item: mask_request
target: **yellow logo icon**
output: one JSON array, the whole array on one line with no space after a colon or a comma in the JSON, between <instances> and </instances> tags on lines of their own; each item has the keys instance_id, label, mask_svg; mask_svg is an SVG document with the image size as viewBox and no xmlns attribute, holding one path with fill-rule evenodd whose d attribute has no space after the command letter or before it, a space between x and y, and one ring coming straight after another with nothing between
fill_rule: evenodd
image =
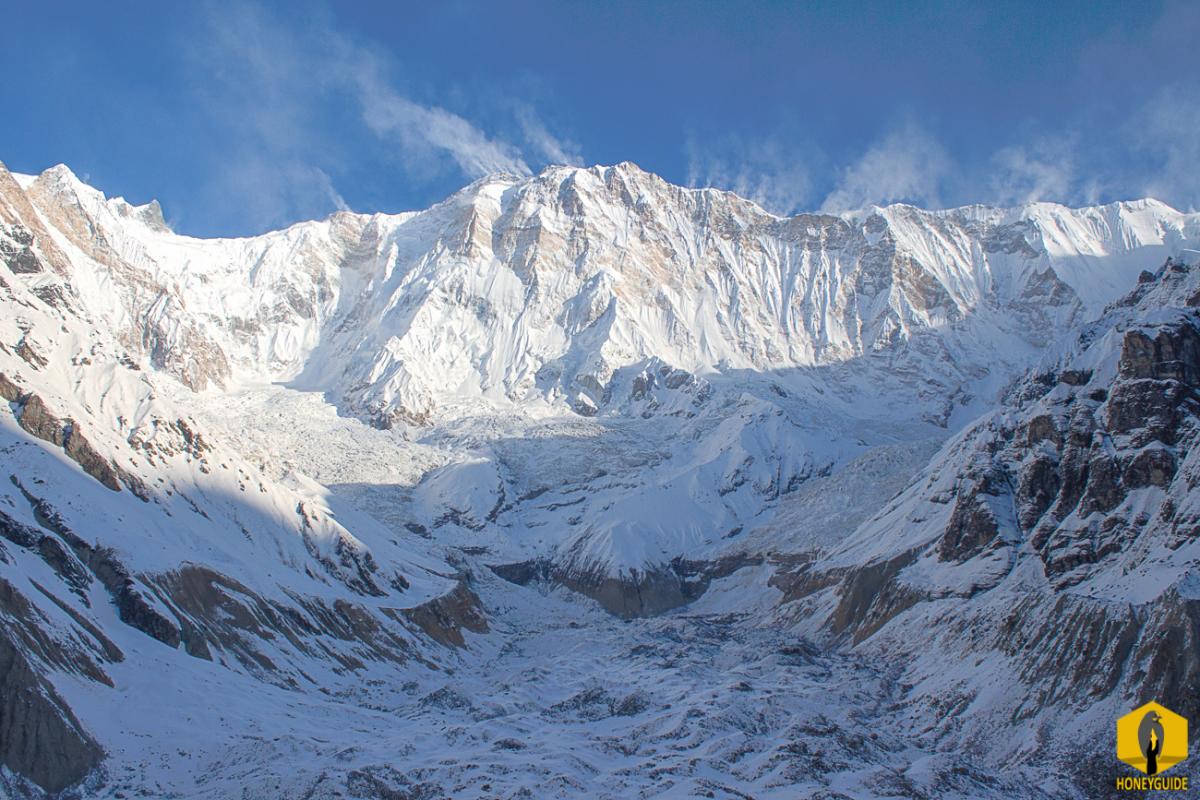
<instances>
[{"instance_id":1,"label":"yellow logo icon","mask_svg":"<svg viewBox=\"0 0 1200 800\"><path fill-rule=\"evenodd\" d=\"M1163 772L1187 758L1188 754L1188 720L1155 702L1150 702L1117 719L1117 758L1149 776Z\"/></svg>"}]
</instances>

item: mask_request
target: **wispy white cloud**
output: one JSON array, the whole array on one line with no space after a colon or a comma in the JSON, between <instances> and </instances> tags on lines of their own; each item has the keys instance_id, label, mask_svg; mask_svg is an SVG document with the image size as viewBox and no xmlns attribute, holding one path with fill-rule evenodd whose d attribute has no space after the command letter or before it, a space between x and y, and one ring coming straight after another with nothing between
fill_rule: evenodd
<instances>
[{"instance_id":1,"label":"wispy white cloud","mask_svg":"<svg viewBox=\"0 0 1200 800\"><path fill-rule=\"evenodd\" d=\"M334 191L328 173L311 162L311 118L315 85L306 86L295 79L302 71L301 53L280 27L272 24L256 5L235 5L220 10L210 9L207 28L193 41L188 60L197 76L196 93L208 119L216 123L223 136L204 190L207 207L227 225L236 221L252 230L262 230L306 216L320 216L330 211L329 192Z\"/></svg>"},{"instance_id":2,"label":"wispy white cloud","mask_svg":"<svg viewBox=\"0 0 1200 800\"><path fill-rule=\"evenodd\" d=\"M717 186L753 200L772 212L786 214L818 207L822 212L833 213L896 202L908 202L928 208L980 203L1009 207L1042 200L1077 206L1150 196L1186 211L1200 209L1200 90L1173 83L1152 94L1141 106L1135 107L1127 124L1098 131L1074 129L1015 131L1012 143L966 160L957 158L930 130L910 118L879 137L857 157L840 167L816 147L786 147L777 139L754 142L728 137L715 144L691 136L684 145L688 164L687 183L692 186Z\"/></svg>"},{"instance_id":3,"label":"wispy white cloud","mask_svg":"<svg viewBox=\"0 0 1200 800\"><path fill-rule=\"evenodd\" d=\"M328 201L338 211L351 211L351 209L340 193L336 190L330 177L326 172L317 168L312 168L315 173L315 185L322 193Z\"/></svg>"},{"instance_id":4,"label":"wispy white cloud","mask_svg":"<svg viewBox=\"0 0 1200 800\"><path fill-rule=\"evenodd\" d=\"M462 173L472 178L499 172L527 174L531 171L516 146L490 137L466 119L441 107L423 105L403 95L385 79L382 58L356 47L339 37L335 53L330 54L330 74L341 78L354 93L361 107L362 119L375 134L396 144L412 157L422 157L431 150L449 155Z\"/></svg>"},{"instance_id":5,"label":"wispy white cloud","mask_svg":"<svg viewBox=\"0 0 1200 800\"><path fill-rule=\"evenodd\" d=\"M1200 91L1193 86L1175 84L1160 89L1131 120L1125 132L1133 147L1150 160L1150 166L1141 183L1143 193L1187 210L1200 208Z\"/></svg>"},{"instance_id":6,"label":"wispy white cloud","mask_svg":"<svg viewBox=\"0 0 1200 800\"><path fill-rule=\"evenodd\" d=\"M902 201L933 207L941 206L942 183L951 172L951 160L941 143L914 119L909 118L874 144L855 162L843 170L839 181L822 203L821 211L836 212L860 208L870 205Z\"/></svg>"},{"instance_id":7,"label":"wispy white cloud","mask_svg":"<svg viewBox=\"0 0 1200 800\"><path fill-rule=\"evenodd\" d=\"M1002 148L993 155L987 164L988 176L981 200L1000 205L1017 205L1035 201L1088 202L1077 182L1074 147L1077 137L1063 135L1055 137L1041 136L1025 143L1015 144Z\"/></svg>"},{"instance_id":8,"label":"wispy white cloud","mask_svg":"<svg viewBox=\"0 0 1200 800\"><path fill-rule=\"evenodd\" d=\"M579 163L578 148L554 136L530 106L514 98L507 103L520 142L491 135L459 113L416 99L394 79L398 66L390 56L338 33L330 19L314 24L294 21L250 1L210 7L207 28L194 39L189 56L196 78L195 89L208 117L218 122L226 137L221 163L213 169L207 193L211 202L223 196L236 196L240 224L256 231L347 207L331 176L368 158L390 165L412 180L422 181L457 173L469 180L495 172L530 174L530 163ZM330 113L342 114L335 125L328 124ZM369 152L355 149L365 142Z\"/></svg>"},{"instance_id":9,"label":"wispy white cloud","mask_svg":"<svg viewBox=\"0 0 1200 800\"><path fill-rule=\"evenodd\" d=\"M767 210L779 214L790 214L805 207L812 192L812 182L807 159L800 147L786 145L782 139L772 137L750 140L734 137L726 137L715 142L703 142L695 135L689 135L685 143L688 163L687 184L693 187L714 187L727 190L754 201Z\"/></svg>"},{"instance_id":10,"label":"wispy white cloud","mask_svg":"<svg viewBox=\"0 0 1200 800\"><path fill-rule=\"evenodd\" d=\"M242 153L230 159L213 173L211 191L220 194L227 206L235 207L238 214L259 228L289 223L299 219L319 218L335 210L347 211L349 207L335 188L329 176L321 169L299 163L260 157L253 153Z\"/></svg>"},{"instance_id":11,"label":"wispy white cloud","mask_svg":"<svg viewBox=\"0 0 1200 800\"><path fill-rule=\"evenodd\" d=\"M560 138L554 135L528 104L521 103L516 105L515 115L525 141L546 163L557 165L581 165L583 161L579 146L574 142Z\"/></svg>"}]
</instances>

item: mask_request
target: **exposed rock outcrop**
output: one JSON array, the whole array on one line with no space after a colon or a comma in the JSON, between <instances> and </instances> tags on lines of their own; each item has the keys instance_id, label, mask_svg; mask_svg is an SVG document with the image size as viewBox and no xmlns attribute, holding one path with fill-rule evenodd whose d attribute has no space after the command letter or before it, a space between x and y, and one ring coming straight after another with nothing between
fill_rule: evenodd
<instances>
[{"instance_id":1,"label":"exposed rock outcrop","mask_svg":"<svg viewBox=\"0 0 1200 800\"><path fill-rule=\"evenodd\" d=\"M403 615L436 641L444 645L461 647L466 643L461 630L466 630L476 633L486 633L490 629L478 598L465 582L460 581L454 590L419 606L403 610Z\"/></svg>"},{"instance_id":2,"label":"exposed rock outcrop","mask_svg":"<svg viewBox=\"0 0 1200 800\"><path fill-rule=\"evenodd\" d=\"M53 414L39 395L31 394L19 399L20 406L16 413L20 426L33 435L59 447L87 473L109 489L117 492L121 491L121 483L113 466L107 459L100 455L86 438L77 423L70 419L62 420ZM20 397L18 388L0 374L0 392L5 392L4 396L15 393Z\"/></svg>"},{"instance_id":3,"label":"exposed rock outcrop","mask_svg":"<svg viewBox=\"0 0 1200 800\"><path fill-rule=\"evenodd\" d=\"M33 235L29 230L20 225L0 226L0 258L14 274L26 274L42 272L44 268L33 250Z\"/></svg>"},{"instance_id":4,"label":"exposed rock outcrop","mask_svg":"<svg viewBox=\"0 0 1200 800\"><path fill-rule=\"evenodd\" d=\"M80 654L66 652L56 643L36 633L43 624L25 598L10 583L0 579L0 655L0 763L46 792L55 793L77 784L98 767L104 756L102 748L81 725L67 704L43 676L44 665L33 660L32 652L40 652L47 664L99 672L93 664L79 662Z\"/></svg>"},{"instance_id":5,"label":"exposed rock outcrop","mask_svg":"<svg viewBox=\"0 0 1200 800\"><path fill-rule=\"evenodd\" d=\"M69 419L65 434L64 450L69 457L81 466L83 470L112 491L121 491L121 484L111 463L97 452L80 430L78 424Z\"/></svg>"},{"instance_id":6,"label":"exposed rock outcrop","mask_svg":"<svg viewBox=\"0 0 1200 800\"><path fill-rule=\"evenodd\" d=\"M631 572L613 576L601 571L580 570L567 564L559 564L547 559L489 566L496 575L509 582L524 586L536 581L557 584L597 601L606 611L624 619L655 616L688 604L704 594L713 580L726 577L741 568L762 563L762 556L735 553L712 561L693 561L677 559L657 569Z\"/></svg>"},{"instance_id":7,"label":"exposed rock outcrop","mask_svg":"<svg viewBox=\"0 0 1200 800\"><path fill-rule=\"evenodd\" d=\"M11 403L19 402L23 395L19 386L3 373L0 373L0 397Z\"/></svg>"},{"instance_id":8,"label":"exposed rock outcrop","mask_svg":"<svg viewBox=\"0 0 1200 800\"><path fill-rule=\"evenodd\" d=\"M64 447L66 427L63 421L53 415L40 396L36 394L31 394L24 400L18 413L18 421L22 428L33 435L58 447Z\"/></svg>"},{"instance_id":9,"label":"exposed rock outcrop","mask_svg":"<svg viewBox=\"0 0 1200 800\"><path fill-rule=\"evenodd\" d=\"M984 492L980 486L970 491L960 493L956 499L953 513L945 532L940 539L938 551L941 560L962 562L979 554L999 536L999 527L996 515L990 504L996 498Z\"/></svg>"},{"instance_id":10,"label":"exposed rock outcrop","mask_svg":"<svg viewBox=\"0 0 1200 800\"><path fill-rule=\"evenodd\" d=\"M180 628L148 602L137 582L112 551L89 543L68 526L48 502L30 493L14 476L13 481L29 501L41 526L55 536L42 536L37 541L43 551L60 549L58 541L65 543L76 557L70 563L79 565L77 581L90 582L89 572L105 587L117 608L120 620L173 648L180 643ZM48 547L46 542L55 542L53 548ZM20 526L28 532L33 532L26 526ZM55 562L46 559L53 567Z\"/></svg>"}]
</instances>

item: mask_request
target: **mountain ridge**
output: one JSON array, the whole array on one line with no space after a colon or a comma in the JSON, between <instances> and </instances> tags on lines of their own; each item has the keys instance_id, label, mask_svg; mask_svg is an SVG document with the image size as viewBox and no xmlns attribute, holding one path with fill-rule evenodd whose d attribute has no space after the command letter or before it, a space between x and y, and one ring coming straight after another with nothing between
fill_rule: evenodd
<instances>
[{"instance_id":1,"label":"mountain ridge","mask_svg":"<svg viewBox=\"0 0 1200 800\"><path fill-rule=\"evenodd\" d=\"M514 258L531 257L528 251L529 243L518 252L512 248L521 248L520 235L531 236L535 234L527 229L531 224L536 226L537 217L526 214L522 219L524 234L510 230L508 234L516 239L499 243L507 246L511 252L493 254L494 246L481 240L476 241L473 236L482 235L482 229L475 231L462 227L494 221L479 213L484 207L477 204L494 205L502 199L493 191L485 198L481 193L483 187L495 185L488 179L483 179L462 190L441 203L423 212L409 212L398 215L348 215L342 211L320 222L307 222L259 237L231 240L186 240L187 244L200 246L230 244L240 244L242 249L264 249L256 246L271 242L278 242L285 248L293 249L297 246L294 240L316 240L316 246L337 247L336 243L329 241L337 236L339 230L342 236L352 237L358 235L362 244L361 236L375 232L381 237L380 245L387 239L389 232L379 228L403 228L412 223L419 223L422 218L437 217L439 213L450 218L441 220L443 230L440 236L435 233L433 242L427 242L425 247L418 246L419 253L431 246L443 250L443 261L452 261L455 254L452 246L447 254L444 250L454 241L462 241L460 246L466 247L468 242L474 242L480 249L476 252L463 254L469 258L488 258L494 255L504 261ZM760 332L760 354L749 353L750 363L746 363L744 356L740 360L744 366L778 363L781 357L785 363L815 363L826 357L816 351L832 348L833 357L837 357L838 353L851 354L870 346L872 340L870 336L858 343L855 332L846 328L845 324L856 325L856 320L849 320L845 323L838 323L835 316L831 317L828 310L819 312L823 315L820 320L813 323L819 327L810 330L799 339L788 333L788 326L795 326L798 322L788 318L786 310L781 306L776 313L785 315L773 322L768 318L758 318L756 328L765 326L769 329ZM621 269L614 270L611 264L601 264L589 273L590 279L600 283L591 287L580 286L563 288L574 294L573 298L561 295L548 298L553 304L539 313L542 320L571 312L563 301L570 299L574 301L575 325L590 323L600 310L598 306L607 298L611 299L614 292L626 293L630 290L621 288L629 283L629 276L613 283L612 277L624 274ZM657 344L651 348L652 352L645 350L650 344L633 342L623 348L609 341L609 348L616 350L617 362L628 362L628 357L621 354L631 346L645 355L657 356L693 372L698 368L706 370L715 368L722 359L737 359L740 347L727 345L709 348L711 352L696 363L678 363L695 360L681 354L677 347L672 354ZM579 169L548 169L539 175L520 181L509 179L499 184L505 188L501 195L530 190L542 185L561 196L572 197L572 188L582 176L597 177L603 170L593 168L589 170ZM933 281L928 288L935 293L930 299L941 304L940 308L954 315L960 315L971 309L978 300L981 292L986 292L988 287L984 286L974 289L963 285L960 292L953 292L948 305L945 297L946 283L953 283L952 276L933 274ZM310 315L320 313L322 303L328 303L327 294L340 288L333 285L338 282L338 276L326 270L313 276L321 284L315 287L299 285L285 287L308 297L296 297L297 304L310 306L297 312ZM427 410L419 406L428 405L427 391L414 386L412 392L420 396L412 398L407 405L401 400L398 404L405 410L418 416ZM896 335L896 328L904 329L908 324L905 318L913 315L902 308L896 312L886 324L886 330L877 332L879 336ZM768 219L791 228L822 219L829 220L836 219L825 215L817 216L800 215L790 218L779 218L767 215ZM383 395L376 399L382 413L388 413L388 408L395 405L393 397L397 387L378 386L373 393ZM1087 210L1090 214L1100 214L1105 211L1116 212L1116 217L1121 217L1123 211L1144 209L1145 203L1119 204ZM936 262L937 258L929 252L930 243L926 242L902 243L901 250L907 252L925 250L925 262ZM562 345L547 344L550 349L544 356L537 356L538 363L529 365L532 372L545 365L545 359L562 353ZM696 192L678 187L671 187L666 190L668 197L664 202L671 203L671 195L708 197L702 192ZM694 318L697 313L706 313L680 300L672 300L680 313ZM654 185L660 187L670 187L666 182L639 170L632 173L638 180L648 180ZM786 289L781 283L773 297L765 295L761 297L776 305L788 302L786 294L778 294ZM708 241L712 242L714 223L705 219L698 230ZM102 196L92 196L89 202L93 213L99 210L98 206L110 202L120 209L124 208L116 201L102 201ZM707 255L703 249L712 245L704 245L701 250L690 254L684 253L689 263L698 264L698 259L702 262ZM1196 226L1194 219L1176 212L1167 215L1176 221L1184 220L1179 227ZM899 218L917 212L909 206L893 206L890 213ZM776 277L763 273L754 276L755 281L763 278L777 282L788 280L788 273L781 273ZM795 287L809 297L821 289L811 283L811 278L807 285ZM603 382L609 368L597 363L592 365L600 370L593 377ZM409 383L420 380L416 376L397 375L392 382ZM952 218L956 212L940 212L931 215L927 212L918 212L931 218ZM643 294L633 297L643 305L652 304L655 297ZM279 354L282 360L292 362L304 356L300 353ZM1085 281L1077 279L1072 281L1072 290L1078 293L1084 290ZM887 228L894 228L902 220L879 217ZM743 280L731 287L755 296ZM629 206L635 199L628 195L627 187L622 186L620 191L624 193L625 206ZM644 251L635 264L648 269L648 259ZM158 254L157 261L166 264L172 262L174 254L164 255ZM145 242L132 241L128 244L131 248L144 250L147 246ZM579 399L594 405L596 400L584 391ZM772 333L769 328L783 324L784 328L779 335ZM218 367L213 377L223 380L225 370ZM213 341L221 351L228 350L227 342ZM759 224L755 220L741 220L738 224L743 226ZM400 268L404 265L389 266L384 264L383 273ZM738 199L734 207L744 210L750 207ZM468 293L477 296L479 291L469 286L462 286ZM547 202L547 191L542 191L536 200ZM789 257L785 254L773 255L767 254L767 258L784 259ZM314 331L300 334L311 341L316 335ZM919 275L927 275L928 263L923 263ZM728 302L718 289L716 302ZM557 182L548 180L561 174L568 177ZM376 283L369 280L366 288L378 290ZM504 273L498 273L492 280L494 287L496 279L504 279ZM922 287L912 287L913 291L908 293L915 297ZM528 376L513 376L509 380L528 380ZM737 198L729 193L717 193L722 198ZM451 236L452 241L439 243L440 237ZM69 188L78 194L78 180ZM368 373L381 368L377 360ZM1020 247L1020 241L1011 241L1007 246ZM710 214L714 212L710 209L701 209L697 213ZM455 285L461 286L467 276L461 276ZM549 235L542 226L537 235ZM602 209L595 214L602 217L607 213ZM376 282L382 275L376 266ZM717 256L718 260L727 263L730 259ZM930 319L926 317L915 321L928 323ZM695 284L694 288L704 290L703 284ZM819 266L815 275L820 280L821 270ZM614 173L615 168L607 168L606 174ZM865 242L876 234L867 233ZM454 285L442 287L447 290L454 290ZM978 276L974 280L986 280L986 276ZM518 298L513 298L511 302L524 303ZM551 239L545 246L553 245L556 241ZM337 253L325 257L338 259ZM204 380L201 376L194 376L196 381ZM65 175L56 175L56 179L64 179ZM442 268L449 268L449 264L441 263ZM472 358L479 359L481 354L474 354ZM561 205L561 197L555 197L556 201ZM566 264L557 264L557 268L564 268ZM569 392L573 387L561 387ZM294 371L298 368L294 365L289 368ZM1014 213L1001 211L1001 215ZM539 246L535 240L531 246ZM827 309L830 301L824 301ZM569 335L569 331L557 335ZM900 330L898 335L904 335L904 331ZM879 276L886 281L888 276ZM974 216L979 217L977 208ZM777 269L784 269L782 263ZM496 222L503 221L497 216ZM249 279L255 280L253 273ZM375 348L384 343L376 343ZM568 222L564 219L559 225ZM914 304L905 301L910 307ZM383 255L378 253L377 260ZM435 227L439 223L432 221ZM649 255L655 255L652 249ZM406 406L418 406L413 409ZM640 334L632 332L635 337ZM497 206L492 209L498 212ZM801 243L807 247L809 243ZM567 318L568 325L572 322ZM345 249L344 243L340 246ZM772 357L774 351L777 355Z\"/></svg>"},{"instance_id":2,"label":"mountain ridge","mask_svg":"<svg viewBox=\"0 0 1200 800\"><path fill-rule=\"evenodd\" d=\"M688 186L673 183L631 161L586 166L548 165L537 173L525 176L502 172L488 174L468 183L424 209L362 212L350 209L333 211L325 216L298 220L281 227L243 236L196 236L169 230L173 235L203 241L223 241L252 239L281 233L296 227L329 221L336 217L347 215L365 219L407 217L442 205L483 185L507 183L511 185L538 179L553 173L603 172L608 170L623 169L638 175L645 175L683 192L727 196L758 209L764 216L784 221L800 217L806 218L828 216L853 219L892 209L910 209L934 215L964 215L973 211L1012 216L1033 209L1045 208L1070 211L1103 210L1126 208L1138 209L1153 206L1174 214L1191 215L1198 212L1183 211L1151 195L1091 204L1074 205L1053 201L1037 200L1009 205L974 203L938 208L929 208L906 202L875 204L834 212L808 210L782 215L769 211L752 199L739 195L735 191L713 186ZM110 197L81 178L65 163L60 162L36 174L9 172L22 189L26 189L41 177L48 174L60 175L99 194L105 202L123 204L134 210L157 209L156 216L162 215L160 201L154 198L142 204L129 203L121 194Z\"/></svg>"}]
</instances>

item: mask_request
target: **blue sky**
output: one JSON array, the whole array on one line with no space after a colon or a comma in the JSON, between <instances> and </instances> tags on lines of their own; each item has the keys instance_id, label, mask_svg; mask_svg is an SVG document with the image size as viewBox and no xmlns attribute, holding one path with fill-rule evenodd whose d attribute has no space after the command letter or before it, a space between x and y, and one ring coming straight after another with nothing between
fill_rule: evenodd
<instances>
[{"instance_id":1,"label":"blue sky","mask_svg":"<svg viewBox=\"0 0 1200 800\"><path fill-rule=\"evenodd\" d=\"M29 3L0 0L7 29L0 60L4 83L0 158L14 171L35 172L62 161L103 191L140 203L157 197L176 230L197 235L246 235L347 207L361 212L423 208L489 171L536 172L549 163L636 163L677 183L734 189L780 214L903 200L935 208L977 202L1012 204L1038 198L1080 204L1150 195L1187 210L1200 206L1200 3L1015 2L991 3L442 2Z\"/></svg>"}]
</instances>

